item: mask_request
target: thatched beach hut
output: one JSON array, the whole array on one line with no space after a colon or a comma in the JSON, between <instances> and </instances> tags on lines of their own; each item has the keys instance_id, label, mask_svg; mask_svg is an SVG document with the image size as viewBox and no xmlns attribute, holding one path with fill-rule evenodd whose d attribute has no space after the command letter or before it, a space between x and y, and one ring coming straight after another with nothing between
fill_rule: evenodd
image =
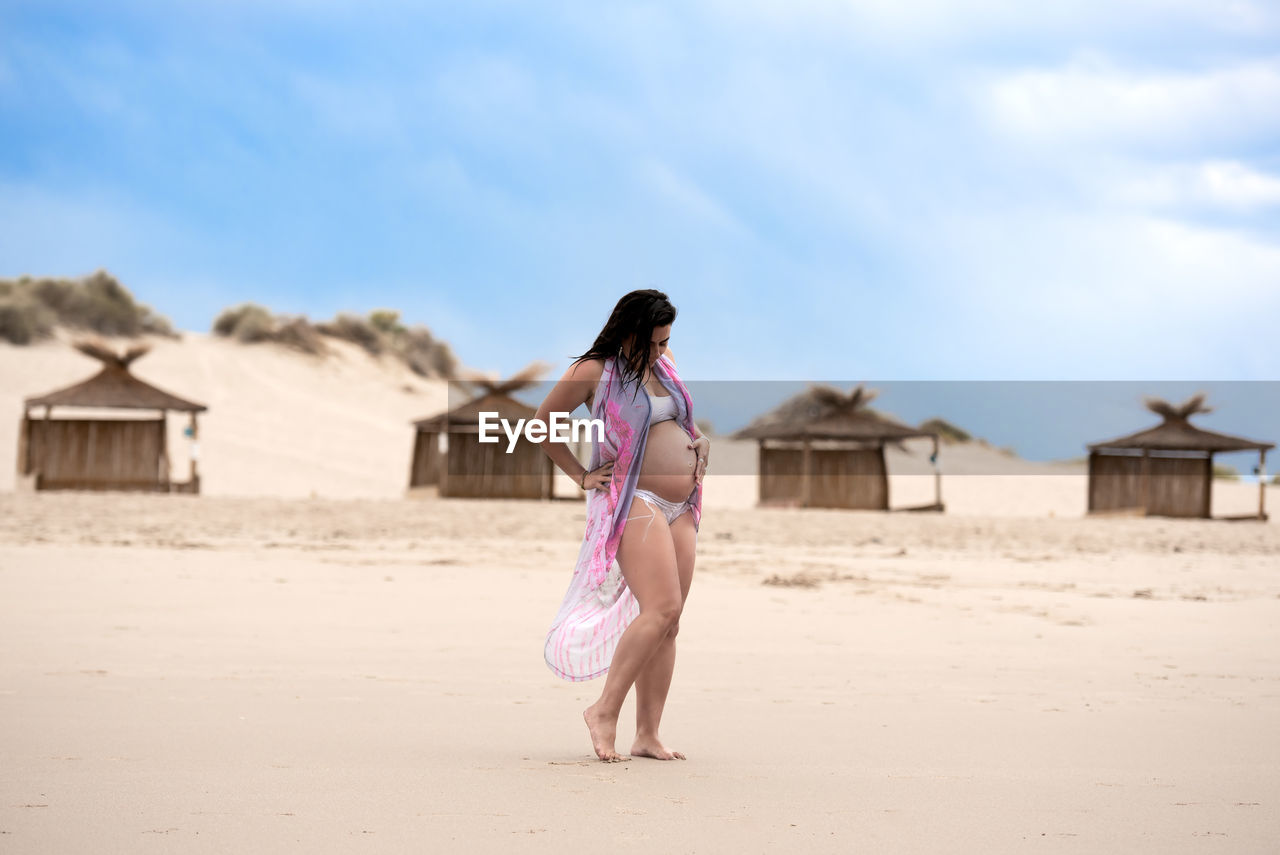
<instances>
[{"instance_id":1,"label":"thatched beach hut","mask_svg":"<svg viewBox=\"0 0 1280 855\"><path fill-rule=\"evenodd\" d=\"M494 413L514 426L520 419L533 419L537 410L512 398L510 393L532 384L546 367L536 363L503 382L475 376L465 381L479 392L477 396L445 412L414 422L415 435L409 479L410 489L436 486L441 497L468 498L513 498L546 499L552 496L554 465L538 444L520 437L508 454L508 439L499 428L499 443L479 442L479 413Z\"/></svg>"},{"instance_id":2,"label":"thatched beach hut","mask_svg":"<svg viewBox=\"0 0 1280 855\"><path fill-rule=\"evenodd\" d=\"M885 451L886 444L900 445L903 440L925 437L933 439L933 461L935 481L935 503L903 510L943 511L937 462L939 433L906 426L865 406L878 394L860 387L847 394L828 386L812 386L733 434L734 439L756 439L759 443L759 501L761 505L889 510L889 490Z\"/></svg>"},{"instance_id":3,"label":"thatched beach hut","mask_svg":"<svg viewBox=\"0 0 1280 855\"><path fill-rule=\"evenodd\" d=\"M1161 424L1132 434L1088 445L1088 513L1130 513L1176 517L1210 518L1211 514L1211 487L1213 479L1213 455L1220 452L1259 451L1259 513L1223 519L1267 519L1265 508L1265 454L1274 444L1201 429L1188 423L1190 415L1212 412L1203 405L1204 395L1200 394L1175 407L1160 399L1146 398L1146 408L1162 416Z\"/></svg>"},{"instance_id":4,"label":"thatched beach hut","mask_svg":"<svg viewBox=\"0 0 1280 855\"><path fill-rule=\"evenodd\" d=\"M199 493L199 477L193 452L190 477L188 482L172 482L167 439L167 415L169 411L189 414L188 436L194 441L198 437L196 416L208 408L160 389L134 376L129 367L150 348L145 345L133 346L122 355L96 342L79 342L76 349L102 362L101 371L79 384L26 399L19 433L18 476L30 479L35 490L82 489ZM119 410L113 416L97 415L81 418L55 417L55 409ZM158 411L156 418L129 416L137 412ZM33 413L43 407L41 418Z\"/></svg>"}]
</instances>

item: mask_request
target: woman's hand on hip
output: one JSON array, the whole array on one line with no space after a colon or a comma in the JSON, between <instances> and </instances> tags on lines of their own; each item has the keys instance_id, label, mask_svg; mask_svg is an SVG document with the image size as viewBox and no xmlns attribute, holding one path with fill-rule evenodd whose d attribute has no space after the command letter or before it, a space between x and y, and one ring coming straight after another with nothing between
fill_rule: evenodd
<instances>
[{"instance_id":1,"label":"woman's hand on hip","mask_svg":"<svg viewBox=\"0 0 1280 855\"><path fill-rule=\"evenodd\" d=\"M586 475L583 484L584 488L588 490L597 489L606 487L611 483L614 461L609 461L598 468L594 470L589 470Z\"/></svg>"},{"instance_id":2,"label":"woman's hand on hip","mask_svg":"<svg viewBox=\"0 0 1280 855\"><path fill-rule=\"evenodd\" d=\"M701 436L689 443L688 447L697 451L698 459L695 469L695 474L696 482L700 484L704 476L709 465L709 458L710 440L705 436Z\"/></svg>"}]
</instances>

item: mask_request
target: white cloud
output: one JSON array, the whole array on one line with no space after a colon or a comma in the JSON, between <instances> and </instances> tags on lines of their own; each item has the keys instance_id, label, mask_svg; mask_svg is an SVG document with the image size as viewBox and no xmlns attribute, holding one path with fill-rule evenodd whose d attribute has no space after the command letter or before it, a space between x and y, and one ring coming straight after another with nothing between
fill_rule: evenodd
<instances>
[{"instance_id":1,"label":"white cloud","mask_svg":"<svg viewBox=\"0 0 1280 855\"><path fill-rule=\"evenodd\" d=\"M1241 163L1233 161L1216 161L1201 165L1195 179L1196 191L1207 200L1232 207L1247 208L1280 205L1280 178L1253 170Z\"/></svg>"},{"instance_id":2,"label":"white cloud","mask_svg":"<svg viewBox=\"0 0 1280 855\"><path fill-rule=\"evenodd\" d=\"M1016 299L1016 293L1042 295L1061 289L1064 308L1086 309L1094 301L1136 310L1160 300L1163 306L1180 305L1191 319L1209 295L1216 304L1226 301L1274 300L1280 297L1280 248L1238 232L1141 214L1009 210L995 215L962 216L940 226L957 263L957 275L967 273L977 292L987 290L992 297Z\"/></svg>"},{"instance_id":3,"label":"white cloud","mask_svg":"<svg viewBox=\"0 0 1280 855\"><path fill-rule=\"evenodd\" d=\"M974 343L972 361L987 360L1003 372L1057 368L1064 377L1171 377L1240 370L1242 362L1257 376L1276 376L1280 369L1280 356L1264 337L1240 334L1241 317L1280 317L1280 248L1241 233L1144 215L1008 209L994 214L962 215L930 226L940 242L935 275L949 278L953 290L940 294L943 340L965 330L964 337Z\"/></svg>"},{"instance_id":4,"label":"white cloud","mask_svg":"<svg viewBox=\"0 0 1280 855\"><path fill-rule=\"evenodd\" d=\"M1025 0L708 0L715 15L725 21L755 21L780 33L802 32L845 41L852 39L875 51L982 42L1004 39L1051 41L1061 44L1090 43L1098 39L1136 37L1140 40L1154 33L1174 36L1185 32L1213 33L1250 38L1274 33L1280 21L1275 4L1260 0L1078 0L1068 3L1030 3Z\"/></svg>"},{"instance_id":5,"label":"white cloud","mask_svg":"<svg viewBox=\"0 0 1280 855\"><path fill-rule=\"evenodd\" d=\"M980 105L999 128L1018 139L1059 146L1093 143L1105 145L1130 144L1161 149L1244 143L1274 139L1280 128L1280 61L1252 62L1197 73L1183 72L1144 73L1123 70L1097 58L1084 58L1062 69L1023 71L998 77L980 92Z\"/></svg>"},{"instance_id":6,"label":"white cloud","mask_svg":"<svg viewBox=\"0 0 1280 855\"><path fill-rule=\"evenodd\" d=\"M1162 209L1219 210L1244 213L1280 206L1280 178L1254 169L1238 160L1212 160L1193 164L1155 165L1132 164L1107 183L1102 195L1123 204Z\"/></svg>"}]
</instances>

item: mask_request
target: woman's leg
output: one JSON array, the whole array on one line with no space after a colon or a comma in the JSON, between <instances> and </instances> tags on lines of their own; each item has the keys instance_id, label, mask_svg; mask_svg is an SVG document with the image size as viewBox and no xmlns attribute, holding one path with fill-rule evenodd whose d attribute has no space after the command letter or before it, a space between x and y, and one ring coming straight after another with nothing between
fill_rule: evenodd
<instances>
[{"instance_id":1,"label":"woman's leg","mask_svg":"<svg viewBox=\"0 0 1280 855\"><path fill-rule=\"evenodd\" d=\"M659 738L659 727L674 669L676 649L675 641L679 628L678 621L636 678L636 739L631 750L632 754L665 760L686 758L681 752L668 750ZM694 568L696 536L692 513L686 511L671 522L669 529L675 551L680 585L682 609L688 595Z\"/></svg>"},{"instance_id":2,"label":"woman's leg","mask_svg":"<svg viewBox=\"0 0 1280 855\"><path fill-rule=\"evenodd\" d=\"M603 760L614 761L622 759L615 749L617 719L624 700L639 673L678 620L682 601L681 590L674 548L665 518L638 497L632 504L616 557L624 578L639 606L639 614L622 635L616 647L601 696L584 714L596 753Z\"/></svg>"}]
</instances>

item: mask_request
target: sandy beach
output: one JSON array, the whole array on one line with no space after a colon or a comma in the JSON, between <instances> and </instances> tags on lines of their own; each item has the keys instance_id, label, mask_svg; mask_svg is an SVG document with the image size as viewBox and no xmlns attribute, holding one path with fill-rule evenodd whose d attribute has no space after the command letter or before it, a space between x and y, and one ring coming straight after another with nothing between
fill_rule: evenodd
<instances>
[{"instance_id":1,"label":"sandy beach","mask_svg":"<svg viewBox=\"0 0 1280 855\"><path fill-rule=\"evenodd\" d=\"M0 496L0 789L0 850L8 852L549 851L601 845L666 851L1271 852L1280 834L1280 647L1279 526L1253 523L769 510L718 506L711 478L694 588L682 623L679 661L663 734L689 761L596 762L579 715L600 685L562 683L541 662L541 640L567 581L581 533L582 505L573 502L313 500L53 494ZM624 707L619 746L629 746L633 708Z\"/></svg>"}]
</instances>

